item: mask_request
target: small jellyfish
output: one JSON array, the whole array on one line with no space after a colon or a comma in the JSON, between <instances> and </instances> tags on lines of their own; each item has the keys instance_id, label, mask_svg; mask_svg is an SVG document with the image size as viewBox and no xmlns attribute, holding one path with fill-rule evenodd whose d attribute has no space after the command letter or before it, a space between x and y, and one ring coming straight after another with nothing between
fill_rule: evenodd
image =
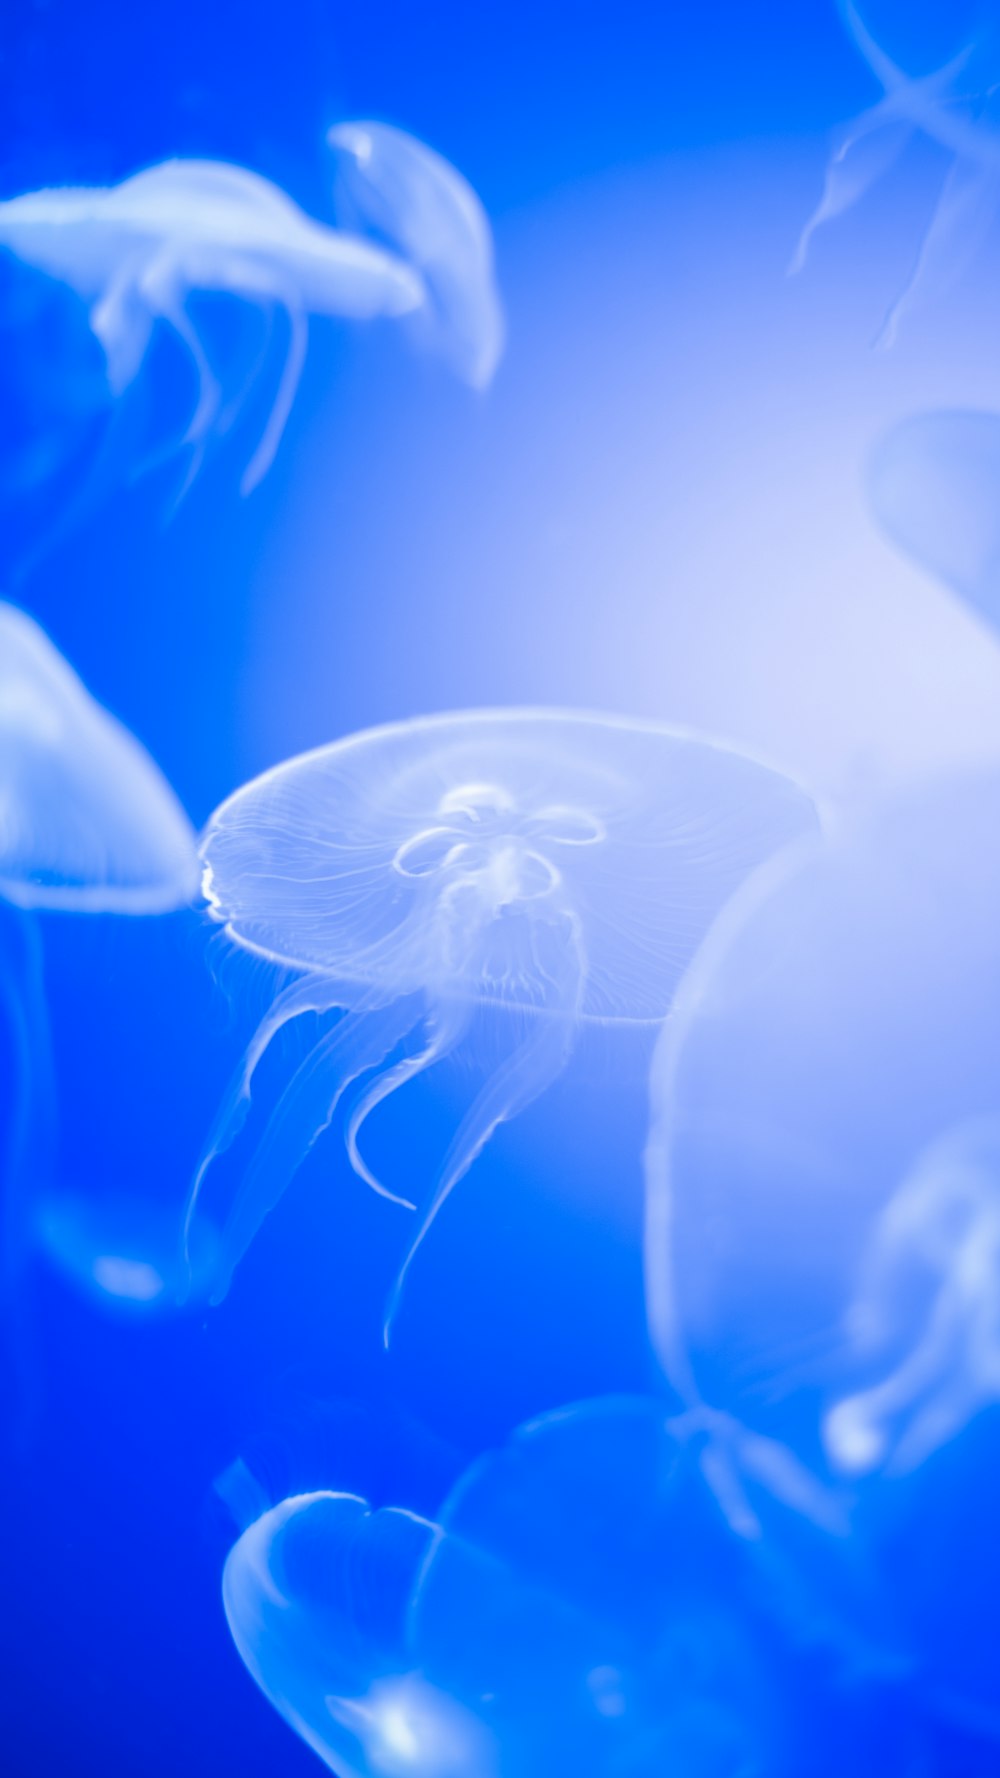
<instances>
[{"instance_id":1,"label":"small jellyfish","mask_svg":"<svg viewBox=\"0 0 1000 1778\"><path fill-rule=\"evenodd\" d=\"M201 1257L201 1269L192 1277L181 1278L175 1213L147 1205L141 1193L99 1196L62 1190L44 1194L33 1219L36 1243L50 1264L93 1305L118 1316L147 1319L175 1313L181 1291L194 1306L202 1299L214 1269L214 1255L208 1242Z\"/></svg>"},{"instance_id":2,"label":"small jellyfish","mask_svg":"<svg viewBox=\"0 0 1000 1778\"><path fill-rule=\"evenodd\" d=\"M225 1295L233 1269L349 1088L356 1091L345 1129L352 1168L376 1190L403 1202L367 1165L358 1143L366 1118L391 1095L467 1039L476 1009L492 1009L504 1053L454 1134L397 1283L386 1328L408 1268L445 1200L500 1125L532 1103L566 1066L579 1024L653 1024L666 1015L682 973L720 907L760 861L816 824L813 803L793 782L735 751L665 727L606 718L517 710L434 717L369 731L292 760L238 791L212 817L203 840L204 889L211 911L237 944L299 973L264 1018L222 1106L192 1190L187 1227L189 1252L199 1225L222 1223L224 1248L215 1300ZM277 1031L297 1014L343 1012L300 1066L279 1099L231 1203L216 1217L204 1190L213 1160L233 1142L247 1116L254 1072Z\"/></svg>"},{"instance_id":3,"label":"small jellyfish","mask_svg":"<svg viewBox=\"0 0 1000 1778\"><path fill-rule=\"evenodd\" d=\"M193 830L167 783L138 741L95 701L40 628L20 610L0 602L0 909L5 917L0 922L0 994L6 1001L17 1078L5 1182L5 1264L10 1298L31 1237L31 1206L46 1168L54 1115L51 1055L35 912L153 914L174 910L192 901L197 887L197 858Z\"/></svg>"},{"instance_id":4,"label":"small jellyfish","mask_svg":"<svg viewBox=\"0 0 1000 1778\"><path fill-rule=\"evenodd\" d=\"M400 1508L373 1509L358 1496L325 1491L289 1498L249 1523L225 1562L222 1598L233 1641L252 1677L286 1722L340 1778L402 1778L411 1773L432 1778L490 1778L488 1740L477 1718L428 1681L413 1661L406 1629L409 1602L436 1531L433 1524ZM254 1509L254 1489L244 1472L222 1478L227 1500Z\"/></svg>"},{"instance_id":5,"label":"small jellyfish","mask_svg":"<svg viewBox=\"0 0 1000 1778\"><path fill-rule=\"evenodd\" d=\"M863 1521L872 1573L888 1577L928 1675L969 1713L995 1703L996 1637L982 1635L1000 1579L990 1478L997 1466L996 1329L1000 1311L995 1153L986 1133L1000 1121L1000 776L986 769L917 786L766 871L729 906L693 968L654 1062L647 1172L646 1291L653 1344L670 1387L697 1412L699 1402L786 1449L826 1486L839 1490L856 1540Z\"/></svg>"},{"instance_id":6,"label":"small jellyfish","mask_svg":"<svg viewBox=\"0 0 1000 1778\"><path fill-rule=\"evenodd\" d=\"M948 292L983 247L1000 211L1000 38L995 19L986 18L981 29L954 58L930 74L913 77L895 64L877 41L852 0L840 0L839 9L853 42L884 91L881 99L848 127L830 159L823 194L800 239L790 270L801 270L813 235L819 227L852 208L894 161L915 134L923 134L952 158L909 281L890 309L880 336L882 343L892 344L902 315L918 298L932 300Z\"/></svg>"},{"instance_id":7,"label":"small jellyfish","mask_svg":"<svg viewBox=\"0 0 1000 1778\"><path fill-rule=\"evenodd\" d=\"M218 292L287 318L288 340L284 364L267 425L241 480L245 495L259 483L273 461L292 407L305 360L308 316L318 315L359 320L410 313L426 303L429 288L419 268L381 246L308 217L283 191L256 173L224 163L172 160L138 173L114 187L45 189L0 202L0 244L26 263L71 287L89 306L90 325L105 353L110 391L120 396L139 373L157 320L167 324L186 348L197 376L197 399L182 441L192 452L187 482L197 474L209 437L232 424L257 370L227 399L187 305L192 292ZM446 242L427 248L428 273L437 292L450 290ZM463 289L472 282L467 241L457 229L453 241L463 260L456 281ZM463 182L440 162L441 187L464 190ZM398 132L401 163L422 152ZM489 254L489 229L469 193L469 204L486 236L480 250ZM450 319L443 297L434 296L444 325ZM463 332L460 356L473 349ZM451 349L445 325L442 340Z\"/></svg>"},{"instance_id":8,"label":"small jellyfish","mask_svg":"<svg viewBox=\"0 0 1000 1778\"><path fill-rule=\"evenodd\" d=\"M1000 1119L965 1125L932 1145L897 1190L876 1223L861 1263L858 1287L845 1316L848 1339L862 1363L880 1368L879 1380L836 1403L826 1414L823 1431L826 1447L835 1466L850 1474L863 1474L883 1466L900 1475L920 1466L933 1451L955 1438L978 1413L1000 1399L1000 1123Z\"/></svg>"},{"instance_id":9,"label":"small jellyfish","mask_svg":"<svg viewBox=\"0 0 1000 1778\"><path fill-rule=\"evenodd\" d=\"M916 562L964 598L996 627L1000 629L1000 416L984 411L941 411L913 416L896 425L880 442L868 467L867 486L872 511L888 537Z\"/></svg>"},{"instance_id":10,"label":"small jellyfish","mask_svg":"<svg viewBox=\"0 0 1000 1778\"><path fill-rule=\"evenodd\" d=\"M504 344L504 321L495 279L492 235L484 209L471 187L445 159L404 132L383 124L350 122L333 127L327 139L339 156L338 211L345 225L373 233L421 274L427 290L427 305L419 312L439 346L463 378L478 389L486 386L492 378Z\"/></svg>"}]
</instances>

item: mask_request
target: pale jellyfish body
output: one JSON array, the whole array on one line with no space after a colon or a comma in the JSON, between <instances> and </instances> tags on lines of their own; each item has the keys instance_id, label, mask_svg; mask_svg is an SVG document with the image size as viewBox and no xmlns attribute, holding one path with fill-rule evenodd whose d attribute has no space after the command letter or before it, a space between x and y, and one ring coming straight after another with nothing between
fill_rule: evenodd
<instances>
[{"instance_id":1,"label":"pale jellyfish body","mask_svg":"<svg viewBox=\"0 0 1000 1778\"><path fill-rule=\"evenodd\" d=\"M11 1032L15 1075L4 1174L4 1293L10 1313L24 1313L19 1285L35 1227L34 1210L51 1164L56 1099L36 911L137 915L169 912L191 902L197 886L195 835L170 787L140 743L97 703L39 627L21 611L0 602L0 910L6 904L0 939L13 938L0 957L0 991ZM25 1329L14 1329L19 1362L25 1364Z\"/></svg>"},{"instance_id":2,"label":"pale jellyfish body","mask_svg":"<svg viewBox=\"0 0 1000 1778\"><path fill-rule=\"evenodd\" d=\"M944 411L913 416L894 427L881 441L868 468L867 485L872 510L887 536L921 566L956 592L996 628L1000 628L1000 416L988 412Z\"/></svg>"},{"instance_id":3,"label":"pale jellyfish body","mask_svg":"<svg viewBox=\"0 0 1000 1778\"><path fill-rule=\"evenodd\" d=\"M172 791L140 743L90 696L75 673L35 623L17 608L0 603L0 897L21 908L76 912L158 913L189 903L198 885L193 831Z\"/></svg>"},{"instance_id":4,"label":"pale jellyfish body","mask_svg":"<svg viewBox=\"0 0 1000 1778\"><path fill-rule=\"evenodd\" d=\"M406 1628L410 1598L436 1530L428 1521L400 1509L373 1510L357 1496L324 1492L293 1497L268 1510L247 1527L227 1559L223 1577L223 1602L234 1642L253 1679L289 1725L340 1778L403 1778L410 1772L432 1778L472 1778L491 1772L487 1739L476 1720L424 1677L413 1660Z\"/></svg>"},{"instance_id":5,"label":"pale jellyfish body","mask_svg":"<svg viewBox=\"0 0 1000 1778\"><path fill-rule=\"evenodd\" d=\"M392 1092L458 1047L481 1008L493 1010L506 1051L454 1134L408 1257L407 1266L446 1198L498 1127L530 1104L564 1068L580 1024L649 1023L665 1016L681 975L712 919L750 870L816 822L811 800L788 779L725 747L652 725L550 712L511 711L431 718L368 732L291 761L238 792L214 816L204 837L205 889L212 911L237 943L301 973L265 1017L220 1113L192 1194L188 1235L205 1218L224 1227L220 1296L234 1267L348 1089L355 1093L345 1136L352 1166L377 1189L401 1197L371 1173L358 1146L364 1120ZM303 1063L279 1100L232 1203L218 1217L204 1191L212 1160L234 1139L247 1114L254 1071L276 1031L298 1013L339 1008L344 1014Z\"/></svg>"},{"instance_id":6,"label":"pale jellyfish body","mask_svg":"<svg viewBox=\"0 0 1000 1778\"><path fill-rule=\"evenodd\" d=\"M184 438L194 449L193 475L210 434L228 425L247 390L232 392L229 404L185 303L193 291L220 292L270 312L283 310L289 327L286 357L267 427L243 476L243 492L249 492L269 469L291 410L305 358L309 315L361 320L409 313L426 301L422 276L396 253L309 217L275 185L253 172L224 163L174 160L162 163L108 188L58 188L29 193L0 204L0 244L30 265L68 285L88 304L91 326L105 353L112 392L120 395L139 373L156 321L167 322L187 349L198 379L198 399Z\"/></svg>"},{"instance_id":7,"label":"pale jellyfish body","mask_svg":"<svg viewBox=\"0 0 1000 1778\"><path fill-rule=\"evenodd\" d=\"M947 64L927 75L911 76L885 53L852 0L840 0L839 9L853 42L883 89L883 97L848 127L830 159L823 194L800 239L792 270L802 269L815 230L851 209L883 174L915 135L922 134L952 158L910 279L890 309L880 338L891 344L901 316L917 300L934 299L947 293L983 247L1000 211L1000 104L997 97L1000 72L1000 42L995 21L986 15L983 30Z\"/></svg>"},{"instance_id":8,"label":"pale jellyfish body","mask_svg":"<svg viewBox=\"0 0 1000 1778\"><path fill-rule=\"evenodd\" d=\"M650 1328L665 1377L695 1413L702 1402L732 1426L784 1445L840 1499L877 1574L888 1576L934 1696L971 1719L989 1708L989 1733L1000 1734L992 1603L999 1580L991 1476L997 1452L998 1211L995 1134L1000 1113L1000 778L985 772L922 787L767 874L732 905L691 973L672 1028L665 1029L653 1071L646 1260ZM729 1468L741 1464L737 1437L732 1438Z\"/></svg>"},{"instance_id":9,"label":"pale jellyfish body","mask_svg":"<svg viewBox=\"0 0 1000 1778\"><path fill-rule=\"evenodd\" d=\"M333 127L327 139L340 158L339 199L346 224L374 233L420 272L429 295L424 317L456 371L475 387L483 388L491 381L504 344L504 321L495 277L492 233L484 209L472 188L443 157L405 133L385 124L350 122Z\"/></svg>"}]
</instances>

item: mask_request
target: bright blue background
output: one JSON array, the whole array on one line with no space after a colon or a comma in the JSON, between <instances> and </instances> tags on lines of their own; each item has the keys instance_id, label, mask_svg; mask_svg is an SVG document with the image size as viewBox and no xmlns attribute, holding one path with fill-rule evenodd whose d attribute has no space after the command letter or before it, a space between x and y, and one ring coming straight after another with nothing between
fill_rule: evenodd
<instances>
[{"instance_id":1,"label":"bright blue background","mask_svg":"<svg viewBox=\"0 0 1000 1778\"><path fill-rule=\"evenodd\" d=\"M170 154L231 158L268 174L318 217L330 214L324 131L337 117L376 116L405 126L453 159L479 190L494 222L511 339L493 392L476 398L390 332L314 327L304 386L272 474L248 502L236 493L254 422L215 454L174 517L175 465L130 484L121 472L60 536L48 533L79 485L105 425L100 359L72 302L7 262L0 266L0 452L5 590L40 620L101 700L141 735L199 825L230 789L277 759L374 721L481 703L559 702L705 724L785 760L825 789L979 749L1000 724L997 661L974 624L874 538L857 486L863 456L887 421L929 401L1000 398L981 299L967 291L949 319L922 318L892 360L874 360L867 346L909 262L938 167L923 150L865 212L824 237L803 280L783 272L820 185L827 130L876 96L828 0L699 6L397 5L12 2L0 43L0 186L4 195L50 183L110 182ZM209 1317L145 1324L108 1318L51 1273L35 1277L37 1419L28 1450L0 1464L4 1567L0 1624L0 1738L10 1774L291 1774L316 1769L238 1666L222 1618L217 1580L229 1530L210 1483L242 1451L278 1491L333 1483L430 1510L467 1455L525 1415L574 1396L646 1383L638 1243L646 1045L580 1055L569 1078L494 1146L443 1222L389 1361L378 1350L378 1309L400 1251L399 1224L323 1145L249 1258L228 1303ZM47 968L61 1088L60 1184L101 1198L127 1194L176 1213L223 1082L269 990L190 915L154 922L45 920ZM186 411L188 367L169 341L157 341L135 423L151 448ZM425 1128L388 1137L390 1162L429 1156L462 1082L456 1073L424 1102ZM923 48L950 42L928 8Z\"/></svg>"}]
</instances>

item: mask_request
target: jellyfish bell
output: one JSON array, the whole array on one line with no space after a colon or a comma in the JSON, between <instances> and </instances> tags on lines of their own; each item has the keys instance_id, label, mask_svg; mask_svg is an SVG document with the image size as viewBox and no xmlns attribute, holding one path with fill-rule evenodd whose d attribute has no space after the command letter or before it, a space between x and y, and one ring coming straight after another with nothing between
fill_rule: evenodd
<instances>
[{"instance_id":1,"label":"jellyfish bell","mask_svg":"<svg viewBox=\"0 0 1000 1778\"><path fill-rule=\"evenodd\" d=\"M230 1553L223 1573L223 1600L230 1631L245 1666L274 1707L326 1765L345 1778L403 1778L410 1772L430 1778L472 1778L492 1772L487 1741L474 1716L429 1682L414 1664L405 1628L409 1601L435 1530L429 1522L399 1508L373 1509L361 1497L325 1491L286 1499L251 1522ZM235 1498L248 1499L243 1477L236 1479Z\"/></svg>"},{"instance_id":2,"label":"jellyfish bell","mask_svg":"<svg viewBox=\"0 0 1000 1778\"><path fill-rule=\"evenodd\" d=\"M920 566L956 592L997 629L1000 623L1000 416L988 412L942 411L913 416L897 424L880 442L868 467L867 484L871 509L886 535Z\"/></svg>"},{"instance_id":3,"label":"jellyfish bell","mask_svg":"<svg viewBox=\"0 0 1000 1778\"><path fill-rule=\"evenodd\" d=\"M995 1707L996 1642L991 1605L999 1581L992 1484L997 1458L997 1121L1000 1116L1000 921L1000 776L986 768L914 788L782 863L737 897L702 951L654 1063L647 1175L647 1289L652 1340L671 1390L785 1446L826 1485L840 1490L856 1541L895 1593L929 1689L969 1713Z\"/></svg>"},{"instance_id":4,"label":"jellyfish bell","mask_svg":"<svg viewBox=\"0 0 1000 1778\"><path fill-rule=\"evenodd\" d=\"M0 602L0 897L22 909L101 913L160 913L186 905L198 889L194 833L172 791L140 743L92 698L74 672L33 620L14 607Z\"/></svg>"},{"instance_id":5,"label":"jellyfish bell","mask_svg":"<svg viewBox=\"0 0 1000 1778\"><path fill-rule=\"evenodd\" d=\"M514 710L433 717L364 732L281 765L233 795L210 820L202 845L208 906L235 943L298 973L261 1023L219 1114L193 1187L188 1216L189 1245L203 1218L223 1230L224 1258L215 1297L224 1296L233 1269L345 1094L353 1090L345 1142L352 1167L375 1189L399 1198L369 1167L359 1145L365 1119L391 1094L463 1044L483 1008L495 1013L506 1046L450 1143L399 1282L442 1205L500 1124L530 1105L566 1065L579 1025L653 1025L666 1015L687 963L725 901L762 860L816 825L814 804L791 780L721 744L654 724L549 711ZM277 1030L298 1014L337 1010L343 1015L320 1039L279 1099L232 1203L213 1211L209 1169L246 1121L254 1072Z\"/></svg>"},{"instance_id":6,"label":"jellyfish bell","mask_svg":"<svg viewBox=\"0 0 1000 1778\"><path fill-rule=\"evenodd\" d=\"M374 122L350 122L333 126L326 139L338 156L337 206L346 224L381 238L419 272L425 283L431 312L425 317L436 335L438 346L472 387L483 388L491 382L504 345L504 320L496 283L491 229L480 201L465 179L438 154L400 129Z\"/></svg>"}]
</instances>

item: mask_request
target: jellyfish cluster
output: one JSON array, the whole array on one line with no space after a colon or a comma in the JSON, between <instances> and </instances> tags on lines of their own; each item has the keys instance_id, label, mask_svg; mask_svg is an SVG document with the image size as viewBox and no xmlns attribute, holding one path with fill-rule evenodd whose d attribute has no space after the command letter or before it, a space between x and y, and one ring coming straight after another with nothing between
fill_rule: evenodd
<instances>
[{"instance_id":1,"label":"jellyfish cluster","mask_svg":"<svg viewBox=\"0 0 1000 1778\"><path fill-rule=\"evenodd\" d=\"M218 1322L262 1279L289 1199L310 1217L312 1258L344 1261L362 1194L392 1258L361 1319L373 1366L391 1367L413 1338L423 1277L447 1236L473 1279L493 1264L486 1221L467 1212L498 1154L512 1195L559 1171L568 1107L623 1077L644 1112L606 1131L593 1182L551 1180L559 1213L600 1222L602 1203L636 1190L643 1206L635 1269L646 1384L549 1400L452 1456L432 1488L400 1454L387 1475L349 1457L362 1434L327 1439L321 1473L275 1475L242 1447L212 1483L228 1529L204 1612L224 1612L233 1655L286 1726L339 1778L807 1778L982 1778L1000 1768L1000 883L1000 766L990 761L836 801L743 741L627 714L516 706L410 716L321 744L235 788L198 834L142 743L102 706L28 611L0 602L0 1002L10 1086L0 1149L0 1272L15 1426L28 1303L40 1270L78 1292L94 1315ZM104 356L109 397L124 402L160 326L181 342L193 372L186 481L267 371L275 315L283 338L268 418L241 478L248 494L271 468L304 370L309 320L392 318L474 390L488 389L506 341L490 226L478 197L444 158L393 126L343 121L329 131L333 216L314 219L259 173L219 162L168 160L105 188L47 188L0 202L0 248L78 298ZM60 1173L57 1116L64 1084L49 1025L51 923L156 921L183 909L229 997L242 1051L169 1213L150 1213L139 1182L98 1206ZM980 40L941 70L910 76L850 3L841 12L882 93L838 146L807 234L852 205L919 131L952 158L913 278L887 329L975 243L1000 191L989 43ZM878 527L941 588L965 601L987 649L1000 622L1000 416L954 410L903 417L857 472ZM199 330L196 292L262 311L268 332L256 362L220 370ZM528 1357L499 1326L475 1388L487 1400ZM551 1332L542 1300L518 1305L540 1351ZM602 1310L581 1291L570 1346ZM423 1404L403 1399L411 1442Z\"/></svg>"}]
</instances>

